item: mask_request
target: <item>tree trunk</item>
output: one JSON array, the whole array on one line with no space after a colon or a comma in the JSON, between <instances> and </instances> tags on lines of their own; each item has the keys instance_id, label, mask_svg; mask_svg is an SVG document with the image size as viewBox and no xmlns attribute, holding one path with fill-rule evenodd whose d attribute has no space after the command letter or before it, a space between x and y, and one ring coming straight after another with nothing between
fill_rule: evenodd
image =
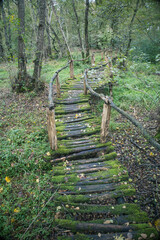
<instances>
[{"instance_id":1,"label":"tree trunk","mask_svg":"<svg viewBox=\"0 0 160 240\"><path fill-rule=\"evenodd\" d=\"M3 61L5 56L4 55L3 41L2 38L2 30L3 32L2 27L0 23L0 63L2 61ZM0 21L1 23L2 17L2 10L0 7ZM2 1L3 0L0 0L0 4ZM1 7L1 3L0 5Z\"/></svg>"},{"instance_id":2,"label":"tree trunk","mask_svg":"<svg viewBox=\"0 0 160 240\"><path fill-rule=\"evenodd\" d=\"M79 20L76 9L75 4L75 0L72 0L73 8L75 14L77 26L77 29L79 41L80 47L81 49L82 59L84 59L84 52L83 48L81 35L80 32L80 27Z\"/></svg>"},{"instance_id":3,"label":"tree trunk","mask_svg":"<svg viewBox=\"0 0 160 240\"><path fill-rule=\"evenodd\" d=\"M53 27L50 25L50 28L54 35L56 40L57 40L57 42L59 46L61 56L63 56L63 51L64 53L63 47L60 40Z\"/></svg>"},{"instance_id":4,"label":"tree trunk","mask_svg":"<svg viewBox=\"0 0 160 240\"><path fill-rule=\"evenodd\" d=\"M8 54L10 51L10 46L9 42L8 31L6 19L6 14L4 10L3 1L4 0L0 1L1 8L2 12L3 23L4 31L5 40L6 46L8 50Z\"/></svg>"},{"instance_id":5,"label":"tree trunk","mask_svg":"<svg viewBox=\"0 0 160 240\"><path fill-rule=\"evenodd\" d=\"M13 86L13 89L16 89L17 92L20 92L24 90L24 87L26 83L27 78L26 61L25 49L24 38L23 39L25 32L25 5L24 0L18 0L18 16L20 23L19 22L18 33L18 77L16 83L15 81L15 86Z\"/></svg>"},{"instance_id":6,"label":"tree trunk","mask_svg":"<svg viewBox=\"0 0 160 240\"><path fill-rule=\"evenodd\" d=\"M8 21L8 31L9 45L9 49L11 60L13 61L12 45L11 30L10 25L10 21ZM10 5L9 0L7 0L7 6L8 12L8 16L11 16L10 9Z\"/></svg>"},{"instance_id":7,"label":"tree trunk","mask_svg":"<svg viewBox=\"0 0 160 240\"><path fill-rule=\"evenodd\" d=\"M51 43L50 34L50 30L49 25L50 27L50 22L48 18L48 10L46 7L46 23L47 21L46 26L47 40L47 46L46 53L46 57L50 57L48 58L52 57L52 52Z\"/></svg>"},{"instance_id":8,"label":"tree trunk","mask_svg":"<svg viewBox=\"0 0 160 240\"><path fill-rule=\"evenodd\" d=\"M43 48L44 42L44 38L45 20L46 2L45 0L40 0L39 3L39 24L38 28L37 45L37 49L35 58L34 63L35 63L34 66L33 78L35 82L35 89L38 90L39 90L40 85L40 81L39 80L41 72L42 64Z\"/></svg>"},{"instance_id":9,"label":"tree trunk","mask_svg":"<svg viewBox=\"0 0 160 240\"><path fill-rule=\"evenodd\" d=\"M89 7L89 0L86 0L86 4L85 15L85 43L86 53L86 57L89 57L89 47L88 32L88 21Z\"/></svg>"},{"instance_id":10,"label":"tree trunk","mask_svg":"<svg viewBox=\"0 0 160 240\"><path fill-rule=\"evenodd\" d=\"M136 7L134 10L134 11L129 27L128 42L128 43L125 55L128 56L129 50L131 45L132 37L132 33L133 23L136 16L136 14L138 10L140 0L137 0Z\"/></svg>"}]
</instances>

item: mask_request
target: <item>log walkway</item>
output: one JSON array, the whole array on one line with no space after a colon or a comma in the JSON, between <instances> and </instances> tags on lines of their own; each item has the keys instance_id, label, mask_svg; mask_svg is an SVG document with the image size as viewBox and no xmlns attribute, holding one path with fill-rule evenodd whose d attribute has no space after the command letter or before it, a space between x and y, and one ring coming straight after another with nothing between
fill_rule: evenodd
<instances>
[{"instance_id":1,"label":"log walkway","mask_svg":"<svg viewBox=\"0 0 160 240\"><path fill-rule=\"evenodd\" d=\"M58 143L58 150L54 151L51 162L54 166L52 179L53 189L56 193L53 200L54 201L56 210L54 214L55 222L54 226L56 239L61 240L77 239L78 240L109 240L136 239L140 240L145 239L160 239L155 228L149 225L149 220L147 214L136 204L135 197L135 188L130 184L127 171L121 163L116 160L116 154L114 151L114 147L111 142L104 143L100 143L100 136L101 116L97 116L91 111L91 107L89 103L89 95L84 95L83 90L83 78L78 77L73 79L67 79L61 88L61 97L55 100L56 104L55 110L56 120L56 127ZM89 77L89 82L93 88L95 81L100 81L100 76L103 72L91 70L90 73L93 77Z\"/></svg>"}]
</instances>

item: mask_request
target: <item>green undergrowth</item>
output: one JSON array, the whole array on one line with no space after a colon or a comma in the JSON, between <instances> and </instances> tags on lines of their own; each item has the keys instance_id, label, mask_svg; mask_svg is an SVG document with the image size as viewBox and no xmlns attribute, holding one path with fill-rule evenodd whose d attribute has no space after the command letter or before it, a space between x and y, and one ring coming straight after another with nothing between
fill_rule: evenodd
<instances>
[{"instance_id":1,"label":"green undergrowth","mask_svg":"<svg viewBox=\"0 0 160 240\"><path fill-rule=\"evenodd\" d=\"M10 78L17 74L17 63L13 62L10 67L6 64L1 64L0 75L0 89L7 89L7 93L3 90L2 94L3 100L0 106L0 113L2 117L0 134L1 138L0 153L0 174L1 178L0 187L0 236L7 240L14 239L21 239L27 228L33 223L31 227L24 236L24 239L50 239L52 235L55 222L54 217L59 202L70 203L79 208L79 203L91 203L90 196L78 195L60 195L61 188L65 187L69 190L74 190L72 184L76 184L80 179L79 174L66 170L65 162L53 167L52 158L64 156L71 153L73 149L68 149L62 144L59 149L53 153L50 148L48 143L45 107L49 103L43 94L33 92L16 95L10 92ZM143 87L143 83L136 79L135 86L133 82L134 78L131 73L122 73L118 77L119 87L115 86L113 91L115 102L120 106L125 108L125 103L134 105L138 101L142 102L145 106L149 105L149 96L147 100L141 101L143 97L137 92L133 98L130 88L138 88ZM114 147L110 145L104 157L106 165L113 166L106 171L102 171L86 175L94 177L98 179L105 179L106 177L115 179L128 179L128 174L123 166L119 167L118 162L112 160L117 156L113 153ZM42 78L48 83L55 72L66 64L67 59L49 61L44 62L42 69ZM159 87L157 77L149 74L145 75L143 71L137 70L137 78L145 78L148 84L147 93L153 97L154 101L158 101L156 95L153 96L154 91ZM95 119L96 125L94 129L88 128L84 135L92 135L92 138L98 139L97 135L99 135L100 129L101 110L96 114L88 114L88 117L93 118L89 122L93 123ZM117 189L115 194L109 192L108 197L129 196L133 196L135 192L132 186L124 184ZM87 65L76 62L74 71L79 78ZM69 67L59 74L61 85L65 80L69 78ZM64 131L63 122L59 121L62 116L57 114L56 119L57 131ZM122 210L125 214L129 214L126 209L132 208L125 204L126 208L119 209L108 207L111 212L115 209L118 214ZM29 74L33 74L33 63L29 62L27 68ZM89 95L80 94L78 97L83 101L89 100ZM58 132L58 144L60 144L60 138L64 144L66 136L61 136ZM67 98L68 93L64 93L58 100L63 101ZM88 239L82 234L77 234L77 239ZM138 215L137 204L131 211ZM114 119L112 127L114 131L120 125L114 125ZM87 211L95 211L95 208L91 208ZM72 80L67 80L68 83L72 85ZM122 88L125 81L125 89ZM87 209L81 209L82 212ZM56 108L61 110L61 107ZM137 100L134 99L138 96Z\"/></svg>"}]
</instances>

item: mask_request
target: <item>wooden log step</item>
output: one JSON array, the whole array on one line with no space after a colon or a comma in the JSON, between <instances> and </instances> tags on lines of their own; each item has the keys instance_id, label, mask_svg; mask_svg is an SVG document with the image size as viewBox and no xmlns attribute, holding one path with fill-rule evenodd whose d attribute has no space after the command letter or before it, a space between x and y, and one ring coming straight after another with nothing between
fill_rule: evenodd
<instances>
[{"instance_id":1,"label":"wooden log step","mask_svg":"<svg viewBox=\"0 0 160 240\"><path fill-rule=\"evenodd\" d=\"M129 226L119 225L107 224L109 225L104 224L86 223L82 222L74 221L63 219L55 219L55 223L60 227L67 229L71 229L74 232L101 232L105 233L116 232L129 232L129 230L133 230L133 227Z\"/></svg>"},{"instance_id":2,"label":"wooden log step","mask_svg":"<svg viewBox=\"0 0 160 240\"><path fill-rule=\"evenodd\" d=\"M88 103L88 99L74 98L75 99L70 98L72 99L60 100L57 99L53 102L58 105L58 104L63 105L70 105L73 104L71 105L75 104L84 103Z\"/></svg>"},{"instance_id":3,"label":"wooden log step","mask_svg":"<svg viewBox=\"0 0 160 240\"><path fill-rule=\"evenodd\" d=\"M70 235L65 239L70 240L77 240L81 239L86 240L84 239L91 240L115 240L117 239L124 240L128 239L127 236L128 233L127 232L123 232L117 233L119 232L113 233L104 234L102 233L101 235L100 231L98 234L88 234L76 233L74 236L74 233L70 232ZM58 240L64 240L64 236L60 236L59 235ZM131 240L130 238L129 240ZM133 232L132 233L133 235Z\"/></svg>"},{"instance_id":4,"label":"wooden log step","mask_svg":"<svg viewBox=\"0 0 160 240\"><path fill-rule=\"evenodd\" d=\"M129 197L135 195L135 189L124 189L123 191L119 191L117 190L113 192L109 192L104 194L101 193L97 194L90 194L82 195L84 194L74 195L65 195L65 194L60 196L60 194L56 199L57 201L64 202L85 203L89 203L98 202L100 205L100 203L104 203L109 201L113 202L113 199L116 199L123 196L124 197ZM55 189L54 190L55 192Z\"/></svg>"},{"instance_id":5,"label":"wooden log step","mask_svg":"<svg viewBox=\"0 0 160 240\"><path fill-rule=\"evenodd\" d=\"M62 122L75 120L84 119L84 118L88 119L93 118L93 117L90 112L82 112L80 113L71 113L65 114L65 116L60 115L56 115L56 119L57 121L61 119Z\"/></svg>"},{"instance_id":6,"label":"wooden log step","mask_svg":"<svg viewBox=\"0 0 160 240\"><path fill-rule=\"evenodd\" d=\"M84 185L80 187L78 186L75 187L75 192L71 191L65 191L64 193L62 192L59 194L76 195L78 194L76 193L80 194L84 194L89 193L87 194L94 193L100 193L108 191L114 191L119 185L114 183L110 183L108 184L104 184L94 185L90 185L92 184L88 185L84 186ZM64 187L67 189L67 186Z\"/></svg>"},{"instance_id":7,"label":"wooden log step","mask_svg":"<svg viewBox=\"0 0 160 240\"><path fill-rule=\"evenodd\" d=\"M93 134L93 135L99 132L101 130L97 128L98 129L96 129L89 131L82 130L68 131L68 133L66 132L67 133L63 133L65 135L62 135L62 133L60 134L59 135L57 134L58 139L61 140L61 139L74 138L85 136L89 136Z\"/></svg>"},{"instance_id":8,"label":"wooden log step","mask_svg":"<svg viewBox=\"0 0 160 240\"><path fill-rule=\"evenodd\" d=\"M78 160L74 161L74 164L83 164L87 163L85 164L90 163L94 163L99 162L99 163L107 160L111 160L116 158L117 154L115 152L111 152L111 153L104 155L106 156L101 156L97 158L93 158L87 159ZM114 150L114 147L111 149Z\"/></svg>"},{"instance_id":9,"label":"wooden log step","mask_svg":"<svg viewBox=\"0 0 160 240\"><path fill-rule=\"evenodd\" d=\"M136 221L136 219L137 215L139 220L140 214L144 220L143 222L148 222L149 218L147 217L147 213L141 210L139 205L133 203L115 204L104 205L83 203L69 202L68 200L67 209L66 206L67 205L63 205L64 207L61 208L62 213L63 212L74 213L74 212L80 214L92 213L93 214L106 214L106 217L104 218L114 218L118 216L128 216L126 217L133 216L127 221ZM63 203L57 202L57 206L61 205Z\"/></svg>"},{"instance_id":10,"label":"wooden log step","mask_svg":"<svg viewBox=\"0 0 160 240\"><path fill-rule=\"evenodd\" d=\"M87 121L94 118L92 116L86 117L88 116L84 117L84 115L82 118L78 118L77 120L77 118L73 118L69 120L64 120L64 123L70 123L81 122L84 121L82 122Z\"/></svg>"},{"instance_id":11,"label":"wooden log step","mask_svg":"<svg viewBox=\"0 0 160 240\"><path fill-rule=\"evenodd\" d=\"M59 115L63 115L73 113L89 112L90 112L90 107L85 107L87 108L77 109L72 109L74 108L70 109L66 110L67 109L60 110L56 110L56 107L55 110L55 114Z\"/></svg>"},{"instance_id":12,"label":"wooden log step","mask_svg":"<svg viewBox=\"0 0 160 240\"><path fill-rule=\"evenodd\" d=\"M100 151L105 150L107 152L112 151L111 144L109 141L107 144L101 147L99 147L83 151L76 153L74 153L70 155L66 155L65 159L68 160L73 160L77 159L84 158L84 155L86 158L89 154L89 157L97 155ZM54 159L50 161L52 162L59 162L64 161L64 158L57 158L59 159ZM58 154L58 150L54 152L56 153L54 154ZM75 151L75 149L72 150Z\"/></svg>"},{"instance_id":13,"label":"wooden log step","mask_svg":"<svg viewBox=\"0 0 160 240\"><path fill-rule=\"evenodd\" d=\"M85 129L88 127L86 125L76 126L76 125L71 127L67 126L64 126L66 127L62 130L65 131L69 131L78 130Z\"/></svg>"},{"instance_id":14,"label":"wooden log step","mask_svg":"<svg viewBox=\"0 0 160 240\"><path fill-rule=\"evenodd\" d=\"M118 178L120 177L114 178L111 177L97 180L92 179L88 181L85 181L85 178L84 181L78 182L75 184L78 186L80 186L92 184L96 185L101 184L116 183L117 181L117 183L122 181L126 181L128 180L128 176L123 176L125 177Z\"/></svg>"}]
</instances>

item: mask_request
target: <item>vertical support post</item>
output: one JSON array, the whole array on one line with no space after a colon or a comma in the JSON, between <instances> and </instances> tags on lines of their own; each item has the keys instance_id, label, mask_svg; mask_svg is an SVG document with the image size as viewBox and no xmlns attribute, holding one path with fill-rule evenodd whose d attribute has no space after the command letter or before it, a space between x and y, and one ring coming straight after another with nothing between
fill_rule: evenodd
<instances>
[{"instance_id":1,"label":"vertical support post","mask_svg":"<svg viewBox=\"0 0 160 240\"><path fill-rule=\"evenodd\" d=\"M56 87L57 97L60 98L61 96L60 88L59 75L57 73L56 82Z\"/></svg>"},{"instance_id":2,"label":"vertical support post","mask_svg":"<svg viewBox=\"0 0 160 240\"><path fill-rule=\"evenodd\" d=\"M91 63L92 66L95 65L95 54L93 53L92 52Z\"/></svg>"},{"instance_id":3,"label":"vertical support post","mask_svg":"<svg viewBox=\"0 0 160 240\"><path fill-rule=\"evenodd\" d=\"M101 143L105 143L106 142L106 138L108 135L109 131L109 127L111 112L111 108L108 98L106 98L107 103L104 103L103 108L102 119L101 126L101 130L100 141Z\"/></svg>"},{"instance_id":4,"label":"vertical support post","mask_svg":"<svg viewBox=\"0 0 160 240\"><path fill-rule=\"evenodd\" d=\"M57 150L57 137L56 132L55 117L55 111L56 110L52 109L53 110L47 109L47 123L48 133L50 146L52 150Z\"/></svg>"},{"instance_id":5,"label":"vertical support post","mask_svg":"<svg viewBox=\"0 0 160 240\"><path fill-rule=\"evenodd\" d=\"M73 80L74 76L74 69L73 60L71 60L70 63L70 78L72 78Z\"/></svg>"},{"instance_id":6,"label":"vertical support post","mask_svg":"<svg viewBox=\"0 0 160 240\"><path fill-rule=\"evenodd\" d=\"M101 61L103 61L104 57L104 52L102 50L101 55Z\"/></svg>"},{"instance_id":7,"label":"vertical support post","mask_svg":"<svg viewBox=\"0 0 160 240\"><path fill-rule=\"evenodd\" d=\"M109 61L109 60L106 54L105 55L105 60L107 64Z\"/></svg>"},{"instance_id":8,"label":"vertical support post","mask_svg":"<svg viewBox=\"0 0 160 240\"><path fill-rule=\"evenodd\" d=\"M87 95L87 90L86 83L86 79L88 76L87 77L87 72L85 72L84 81L84 95Z\"/></svg>"}]
</instances>

